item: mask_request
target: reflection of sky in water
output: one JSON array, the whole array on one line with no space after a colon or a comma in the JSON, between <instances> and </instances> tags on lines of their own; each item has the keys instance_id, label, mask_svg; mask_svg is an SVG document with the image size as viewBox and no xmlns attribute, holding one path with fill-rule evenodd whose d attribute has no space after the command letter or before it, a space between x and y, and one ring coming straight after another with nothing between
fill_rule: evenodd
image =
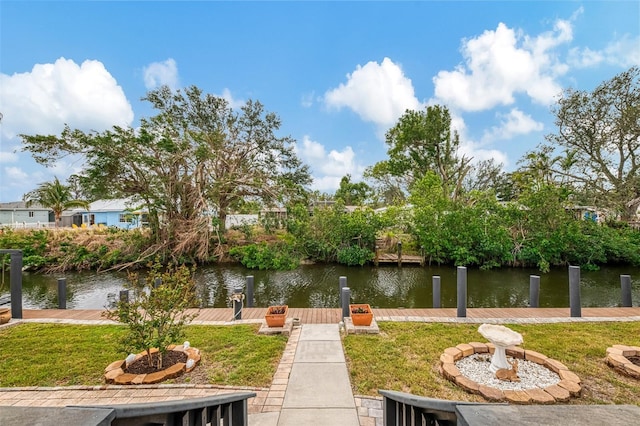
<instances>
[{"instance_id":1,"label":"reflection of sky in water","mask_svg":"<svg viewBox=\"0 0 640 426\"><path fill-rule=\"evenodd\" d=\"M254 275L254 306L286 304L292 307L338 307L339 277L345 275L354 303L368 303L375 307L398 308L429 308L433 306L432 276L441 276L441 307L456 308L457 299L456 268L452 267L358 267L350 268L338 265L305 265L293 271L253 271L237 265L201 267L196 273L197 295L202 307L231 307L230 296L235 288L246 289L246 275ZM538 271L523 269L508 269L489 271L468 269L467 307L526 307L529 303L529 276ZM67 309L102 309L117 298L127 282L126 273L98 273L65 273L67 280ZM640 306L640 268L610 267L595 271L581 271L581 302L582 307L601 306L619 306L621 302L620 274L631 274L633 306ZM23 308L57 308L57 276L44 275L25 272L23 276ZM568 307L570 301L567 269L559 269L540 276L540 307ZM0 296L10 293L10 278L7 272L4 284L0 288Z\"/></svg>"}]
</instances>

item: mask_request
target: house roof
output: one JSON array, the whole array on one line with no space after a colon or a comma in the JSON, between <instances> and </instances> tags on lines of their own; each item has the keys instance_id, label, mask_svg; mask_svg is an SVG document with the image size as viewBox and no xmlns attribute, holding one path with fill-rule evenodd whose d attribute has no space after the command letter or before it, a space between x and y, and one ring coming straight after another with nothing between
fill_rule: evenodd
<instances>
[{"instance_id":1,"label":"house roof","mask_svg":"<svg viewBox=\"0 0 640 426\"><path fill-rule=\"evenodd\" d=\"M138 207L133 203L131 199L112 199L110 200L98 200L91 203L89 211L96 212L119 211L131 210L132 209Z\"/></svg>"},{"instance_id":2,"label":"house roof","mask_svg":"<svg viewBox=\"0 0 640 426\"><path fill-rule=\"evenodd\" d=\"M29 207L26 207L26 202L22 201L17 201L15 202L6 202L0 203L0 210L17 210L15 209L22 210L45 210L49 211L50 209L42 206L38 204L34 204Z\"/></svg>"},{"instance_id":3,"label":"house roof","mask_svg":"<svg viewBox=\"0 0 640 426\"><path fill-rule=\"evenodd\" d=\"M132 200L127 198L128 199L120 199L98 200L91 203L90 202L89 209L77 208L65 211L62 216L69 216L77 213L90 212L116 212L129 211L138 207Z\"/></svg>"}]
</instances>

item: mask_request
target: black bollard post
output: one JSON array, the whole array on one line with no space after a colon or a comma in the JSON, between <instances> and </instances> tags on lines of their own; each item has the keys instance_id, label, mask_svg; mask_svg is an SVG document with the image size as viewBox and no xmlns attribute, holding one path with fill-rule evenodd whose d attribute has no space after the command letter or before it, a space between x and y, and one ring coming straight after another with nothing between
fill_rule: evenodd
<instances>
[{"instance_id":1,"label":"black bollard post","mask_svg":"<svg viewBox=\"0 0 640 426\"><path fill-rule=\"evenodd\" d=\"M348 286L347 281L347 277L345 276L340 276L339 279L338 299L338 303L339 307L342 307L342 288L344 288Z\"/></svg>"},{"instance_id":2,"label":"black bollard post","mask_svg":"<svg viewBox=\"0 0 640 426\"><path fill-rule=\"evenodd\" d=\"M129 290L122 290L119 292L119 296L120 302L125 303L129 303Z\"/></svg>"},{"instance_id":3,"label":"black bollard post","mask_svg":"<svg viewBox=\"0 0 640 426\"><path fill-rule=\"evenodd\" d=\"M622 307L632 307L632 302L631 279L631 275L620 275L621 286L622 296Z\"/></svg>"},{"instance_id":4,"label":"black bollard post","mask_svg":"<svg viewBox=\"0 0 640 426\"><path fill-rule=\"evenodd\" d=\"M11 318L22 319L22 278L23 254L21 250L12 250L10 256L11 261L10 268L11 310Z\"/></svg>"},{"instance_id":5,"label":"black bollard post","mask_svg":"<svg viewBox=\"0 0 640 426\"><path fill-rule=\"evenodd\" d=\"M580 285L580 266L569 266L569 274L570 296L570 311L571 317L581 317L581 308Z\"/></svg>"},{"instance_id":6,"label":"black bollard post","mask_svg":"<svg viewBox=\"0 0 640 426\"><path fill-rule=\"evenodd\" d=\"M233 307L234 315L233 320L241 320L242 318L242 288L234 288L232 296L233 303Z\"/></svg>"},{"instance_id":7,"label":"black bollard post","mask_svg":"<svg viewBox=\"0 0 640 426\"><path fill-rule=\"evenodd\" d=\"M440 276L433 276L432 278L433 296L433 308L440 308L441 306L441 280Z\"/></svg>"},{"instance_id":8,"label":"black bollard post","mask_svg":"<svg viewBox=\"0 0 640 426\"><path fill-rule=\"evenodd\" d=\"M535 275L530 275L530 290L529 303L529 307L534 308L539 308L539 301L540 281L540 277Z\"/></svg>"},{"instance_id":9,"label":"black bollard post","mask_svg":"<svg viewBox=\"0 0 640 426\"><path fill-rule=\"evenodd\" d=\"M351 292L349 287L343 287L341 290L341 298L342 312L342 316L343 318L350 317L350 313L349 306L351 298Z\"/></svg>"},{"instance_id":10,"label":"black bollard post","mask_svg":"<svg viewBox=\"0 0 640 426\"><path fill-rule=\"evenodd\" d=\"M247 287L246 291L247 307L253 307L254 305L253 301L254 295L254 276L250 276L252 275L246 277L246 287Z\"/></svg>"},{"instance_id":11,"label":"black bollard post","mask_svg":"<svg viewBox=\"0 0 640 426\"><path fill-rule=\"evenodd\" d=\"M67 297L66 280L65 278L60 278L57 280L58 290L58 303L59 309L66 309L66 301Z\"/></svg>"},{"instance_id":12,"label":"black bollard post","mask_svg":"<svg viewBox=\"0 0 640 426\"><path fill-rule=\"evenodd\" d=\"M466 317L467 291L467 267L458 267L457 270L457 317Z\"/></svg>"}]
</instances>

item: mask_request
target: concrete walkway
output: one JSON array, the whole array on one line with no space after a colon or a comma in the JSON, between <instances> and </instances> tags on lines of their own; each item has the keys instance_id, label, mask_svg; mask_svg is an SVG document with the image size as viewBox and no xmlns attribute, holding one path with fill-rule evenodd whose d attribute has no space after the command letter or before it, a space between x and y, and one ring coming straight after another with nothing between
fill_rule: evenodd
<instances>
[{"instance_id":1,"label":"concrete walkway","mask_svg":"<svg viewBox=\"0 0 640 426\"><path fill-rule=\"evenodd\" d=\"M254 414L250 416L250 424L264 426L290 426L297 425L332 426L337 425L360 426L355 399L352 393L347 367L342 347L338 324L306 324L301 327L296 349L285 390L282 394L282 407L280 412Z\"/></svg>"}]
</instances>

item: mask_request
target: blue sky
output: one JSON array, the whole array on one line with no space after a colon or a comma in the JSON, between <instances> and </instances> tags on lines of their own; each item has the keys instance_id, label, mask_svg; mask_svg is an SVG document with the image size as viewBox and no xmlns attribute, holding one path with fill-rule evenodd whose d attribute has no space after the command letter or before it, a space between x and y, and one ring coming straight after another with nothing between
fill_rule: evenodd
<instances>
[{"instance_id":1,"label":"blue sky","mask_svg":"<svg viewBox=\"0 0 640 426\"><path fill-rule=\"evenodd\" d=\"M311 167L316 190L332 193L346 173L357 181L366 167L387 157L384 135L406 109L421 109L430 104L446 105L452 113L454 125L461 135L461 151L477 160L494 158L512 171L520 158L555 130L550 109L563 87L587 90L640 62L640 1L571 1L263 2L151 2L41 2L0 0L0 167L0 202L20 200L23 194L57 175L61 180L82 168L81 160L63 160L50 170L36 165L29 153L21 152L19 134L59 134L66 122L73 128L102 131L114 125L137 126L140 119L154 113L141 99L147 91L163 83L178 88L195 85L238 106L248 99L258 100L282 119L281 135L291 135L297 142L298 155Z\"/></svg>"}]
</instances>

